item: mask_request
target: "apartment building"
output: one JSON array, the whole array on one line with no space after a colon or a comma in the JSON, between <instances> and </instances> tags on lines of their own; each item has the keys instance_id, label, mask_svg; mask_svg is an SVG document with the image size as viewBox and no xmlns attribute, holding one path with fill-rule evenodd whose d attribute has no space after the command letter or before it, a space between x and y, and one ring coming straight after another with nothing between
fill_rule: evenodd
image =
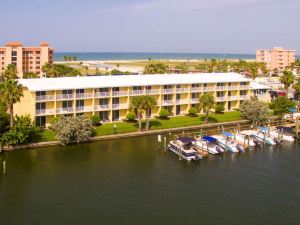
<instances>
[{"instance_id":1,"label":"apartment building","mask_svg":"<svg viewBox=\"0 0 300 225\"><path fill-rule=\"evenodd\" d=\"M29 72L33 72L38 74L42 77L42 66L46 63L53 63L54 59L54 49L50 47L47 42L42 42L39 47L24 47L21 42L8 42L4 47L0 47L0 73L4 72L8 64L12 64L16 65L18 72L18 76L21 78L23 74Z\"/></svg>"},{"instance_id":2,"label":"apartment building","mask_svg":"<svg viewBox=\"0 0 300 225\"><path fill-rule=\"evenodd\" d=\"M226 111L232 110L238 108L243 101L249 100L252 92L250 84L250 80L238 74L232 73L219 73L217 74L179 74L157 75L139 75L117 76L77 77L48 78L34 79L20 79L19 81L24 87L24 96L19 103L15 104L14 109L14 113L18 115L30 114L38 126L48 126L51 120L56 116L64 115L68 116L85 115L89 116L94 115L99 115L102 121L110 122L125 119L129 109L130 100L133 96L146 95L152 95L156 100L158 105L153 108L150 116L157 116L162 108L166 108L173 115L185 115L191 107L195 107L198 102L200 96L205 93L210 93L215 96L216 102L225 106Z\"/></svg>"},{"instance_id":3,"label":"apartment building","mask_svg":"<svg viewBox=\"0 0 300 225\"><path fill-rule=\"evenodd\" d=\"M260 49L256 51L256 58L257 62L262 62L266 63L267 69L272 70L270 71L278 70L279 72L285 70L285 68L295 62L295 57L296 53L295 50L288 50L281 47L276 47L272 49Z\"/></svg>"}]
</instances>

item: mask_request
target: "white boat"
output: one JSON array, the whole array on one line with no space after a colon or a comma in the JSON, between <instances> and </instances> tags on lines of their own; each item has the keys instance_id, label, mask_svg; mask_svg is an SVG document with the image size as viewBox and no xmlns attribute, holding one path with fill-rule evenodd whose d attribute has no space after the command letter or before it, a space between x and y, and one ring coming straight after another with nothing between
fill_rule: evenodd
<instances>
[{"instance_id":1,"label":"white boat","mask_svg":"<svg viewBox=\"0 0 300 225\"><path fill-rule=\"evenodd\" d=\"M245 151L244 150L244 148L239 144L236 141L232 140L233 135L231 136L230 134L230 137L226 136L216 135L211 136L216 139L217 139L217 141L218 145L226 150L234 153L239 152ZM225 132L221 133L224 135Z\"/></svg>"},{"instance_id":2,"label":"white boat","mask_svg":"<svg viewBox=\"0 0 300 225\"><path fill-rule=\"evenodd\" d=\"M293 142L295 141L295 137L294 139L292 132L292 129L288 127L276 127L276 129L272 129L269 131L272 136L276 137L280 140L281 140L289 142Z\"/></svg>"},{"instance_id":3,"label":"white boat","mask_svg":"<svg viewBox=\"0 0 300 225\"><path fill-rule=\"evenodd\" d=\"M278 144L274 141L274 138L267 135L267 133L264 133L260 131L249 130L245 130L240 133L242 134L246 134L246 135L250 134L253 139L254 137L254 142L258 141L262 143L265 143L269 145L274 145Z\"/></svg>"},{"instance_id":4,"label":"white boat","mask_svg":"<svg viewBox=\"0 0 300 225\"><path fill-rule=\"evenodd\" d=\"M255 147L257 144L251 136L252 135L239 133L237 134L235 134L235 140L240 144L242 144L249 147Z\"/></svg>"},{"instance_id":5,"label":"white boat","mask_svg":"<svg viewBox=\"0 0 300 225\"><path fill-rule=\"evenodd\" d=\"M188 137L179 137L174 141L170 141L169 146L168 144L168 149L184 159L188 161L194 160L196 161L204 158L197 152L192 143L193 142L196 140Z\"/></svg>"},{"instance_id":6,"label":"white boat","mask_svg":"<svg viewBox=\"0 0 300 225\"><path fill-rule=\"evenodd\" d=\"M224 152L224 149L219 146L216 142L217 142L217 139L214 138L209 136L203 136L200 140L196 140L194 143L195 147L198 148L199 148L211 154L215 154L213 155L219 154Z\"/></svg>"}]
</instances>

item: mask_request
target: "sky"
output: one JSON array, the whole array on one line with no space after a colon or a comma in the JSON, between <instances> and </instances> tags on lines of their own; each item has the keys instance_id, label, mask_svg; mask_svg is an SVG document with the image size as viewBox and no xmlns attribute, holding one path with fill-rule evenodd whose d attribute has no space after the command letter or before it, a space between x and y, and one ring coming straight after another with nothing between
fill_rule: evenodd
<instances>
[{"instance_id":1,"label":"sky","mask_svg":"<svg viewBox=\"0 0 300 225\"><path fill-rule=\"evenodd\" d=\"M0 0L0 46L9 41L21 41L27 46L37 45L42 41L46 41L59 52L67 51L74 52L78 51L89 52L162 52L229 53L244 53L254 54L256 49L279 46L294 49L300 54L300 31L299 27L300 15L300 0L294 0Z\"/></svg>"}]
</instances>

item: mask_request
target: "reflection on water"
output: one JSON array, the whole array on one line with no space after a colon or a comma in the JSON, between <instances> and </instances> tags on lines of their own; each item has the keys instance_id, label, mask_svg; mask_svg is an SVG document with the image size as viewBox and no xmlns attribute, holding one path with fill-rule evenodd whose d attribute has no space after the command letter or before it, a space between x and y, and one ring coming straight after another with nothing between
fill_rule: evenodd
<instances>
[{"instance_id":1,"label":"reflection on water","mask_svg":"<svg viewBox=\"0 0 300 225\"><path fill-rule=\"evenodd\" d=\"M284 144L280 146L259 148L236 154L226 153L219 156L212 155L201 161L188 163L184 160L180 161L177 155L162 149L163 143L157 143L157 136L149 136L111 141L107 141L62 147L53 147L11 152L0 155L0 161L7 160L7 175L0 175L0 215L1 223L6 225L15 224L126 224L236 224L297 224L300 218L297 212L300 208L299 202L300 198L299 190L300 186L300 160L298 144ZM172 136L167 135L169 140Z\"/></svg>"}]
</instances>

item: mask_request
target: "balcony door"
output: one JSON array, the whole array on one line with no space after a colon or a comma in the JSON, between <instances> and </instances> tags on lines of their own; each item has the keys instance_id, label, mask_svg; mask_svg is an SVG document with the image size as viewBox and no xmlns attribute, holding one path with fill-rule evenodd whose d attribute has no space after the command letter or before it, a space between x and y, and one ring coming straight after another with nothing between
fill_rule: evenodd
<instances>
[{"instance_id":1,"label":"balcony door","mask_svg":"<svg viewBox=\"0 0 300 225\"><path fill-rule=\"evenodd\" d=\"M62 107L63 109L72 108L73 106L73 101L62 101Z\"/></svg>"},{"instance_id":2,"label":"balcony door","mask_svg":"<svg viewBox=\"0 0 300 225\"><path fill-rule=\"evenodd\" d=\"M46 103L44 102L38 102L40 103L36 103L36 110L45 110L46 108Z\"/></svg>"}]
</instances>

